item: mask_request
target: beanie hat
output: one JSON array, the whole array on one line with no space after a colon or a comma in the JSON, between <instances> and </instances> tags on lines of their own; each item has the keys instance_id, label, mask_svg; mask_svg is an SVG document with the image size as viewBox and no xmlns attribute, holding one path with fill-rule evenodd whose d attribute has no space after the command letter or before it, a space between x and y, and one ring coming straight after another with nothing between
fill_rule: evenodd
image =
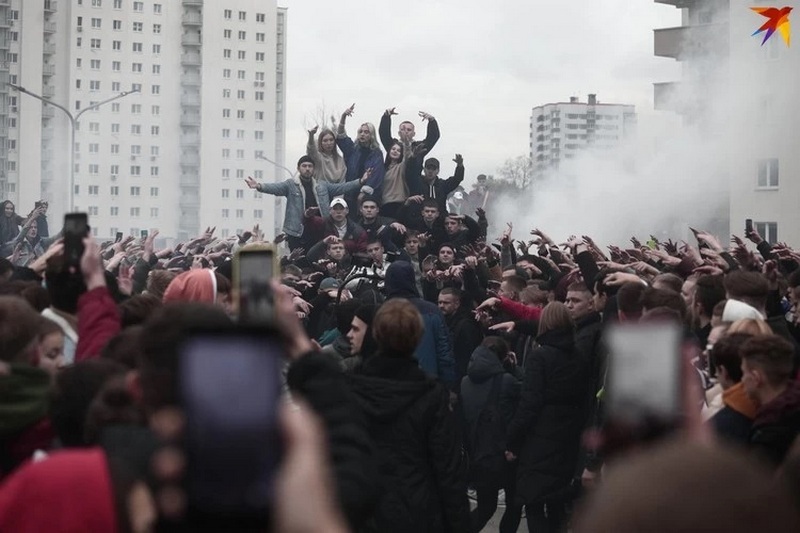
<instances>
[{"instance_id":1,"label":"beanie hat","mask_svg":"<svg viewBox=\"0 0 800 533\"><path fill-rule=\"evenodd\" d=\"M209 269L194 269L180 274L170 283L165 292L163 298L163 303L178 302L194 302L215 303L216 299L217 287L216 277L213 271Z\"/></svg>"}]
</instances>

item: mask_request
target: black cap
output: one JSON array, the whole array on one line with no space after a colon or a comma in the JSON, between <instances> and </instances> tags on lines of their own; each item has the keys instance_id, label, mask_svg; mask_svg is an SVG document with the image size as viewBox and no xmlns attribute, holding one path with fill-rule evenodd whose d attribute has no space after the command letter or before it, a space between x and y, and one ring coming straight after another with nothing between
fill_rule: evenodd
<instances>
[{"instance_id":1,"label":"black cap","mask_svg":"<svg viewBox=\"0 0 800 533\"><path fill-rule=\"evenodd\" d=\"M310 163L314 166L314 161L310 156L306 155L300 157L297 163L297 165L298 169L300 165L304 163Z\"/></svg>"},{"instance_id":2,"label":"black cap","mask_svg":"<svg viewBox=\"0 0 800 533\"><path fill-rule=\"evenodd\" d=\"M487 176L484 174L479 174L477 177L477 181L485 181L487 180Z\"/></svg>"},{"instance_id":3,"label":"black cap","mask_svg":"<svg viewBox=\"0 0 800 533\"><path fill-rule=\"evenodd\" d=\"M440 166L439 160L435 158L430 158L425 161L424 167L427 168L437 168L437 170Z\"/></svg>"}]
</instances>

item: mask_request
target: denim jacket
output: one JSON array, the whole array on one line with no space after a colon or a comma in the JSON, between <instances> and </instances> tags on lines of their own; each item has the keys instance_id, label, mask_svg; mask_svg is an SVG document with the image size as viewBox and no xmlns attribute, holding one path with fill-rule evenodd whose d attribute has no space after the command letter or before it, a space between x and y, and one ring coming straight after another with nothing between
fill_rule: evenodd
<instances>
[{"instance_id":1,"label":"denim jacket","mask_svg":"<svg viewBox=\"0 0 800 533\"><path fill-rule=\"evenodd\" d=\"M257 188L259 192L287 198L284 222L282 231L290 236L299 237L303 234L303 223L305 211L305 190L300 181L299 176L279 183L260 183ZM314 191L321 216L327 219L330 203L332 198L350 193L354 193L359 190L361 186L358 180L345 183L332 183L318 180L314 178Z\"/></svg>"}]
</instances>

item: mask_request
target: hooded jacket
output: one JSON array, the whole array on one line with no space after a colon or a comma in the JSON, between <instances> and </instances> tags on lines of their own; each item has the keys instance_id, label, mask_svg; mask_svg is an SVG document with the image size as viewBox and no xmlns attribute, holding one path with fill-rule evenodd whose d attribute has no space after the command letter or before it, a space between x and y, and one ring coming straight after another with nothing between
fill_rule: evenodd
<instances>
[{"instance_id":1,"label":"hooded jacket","mask_svg":"<svg viewBox=\"0 0 800 533\"><path fill-rule=\"evenodd\" d=\"M768 460L776 467L782 463L788 451L797 437L800 433L800 382L791 381L786 390L770 402L764 405L759 409L753 422L750 437L750 445L759 455Z\"/></svg>"},{"instance_id":2,"label":"hooded jacket","mask_svg":"<svg viewBox=\"0 0 800 533\"><path fill-rule=\"evenodd\" d=\"M455 366L449 334L443 315L437 306L420 298L416 288L416 283L413 266L405 261L396 261L389 266L386 272L385 287L387 298L405 298L415 306L422 316L424 324L424 331L423 336L414 354L420 368L430 376L439 378L444 384L451 388L455 385L456 380L455 371Z\"/></svg>"},{"instance_id":3,"label":"hooded jacket","mask_svg":"<svg viewBox=\"0 0 800 533\"><path fill-rule=\"evenodd\" d=\"M97 448L57 452L43 461L29 463L21 468L0 487L0 531L20 533L64 533L82 531L97 533L116 533L118 529L111 476L104 452Z\"/></svg>"},{"instance_id":4,"label":"hooded jacket","mask_svg":"<svg viewBox=\"0 0 800 533\"><path fill-rule=\"evenodd\" d=\"M744 445L748 444L751 426L756 414L756 407L747 395L741 382L722 392L722 399L724 407L715 414L709 421L716 434L733 443Z\"/></svg>"},{"instance_id":5,"label":"hooded jacket","mask_svg":"<svg viewBox=\"0 0 800 533\"><path fill-rule=\"evenodd\" d=\"M449 394L443 386L424 374L411 358L389 358L379 354L364 361L358 373L349 377L351 389L367 420L368 429L376 445L379 468L379 499L373 525L374 530L387 533L467 531L469 522L469 507L466 495L465 471L454 416L449 407Z\"/></svg>"},{"instance_id":6,"label":"hooded jacket","mask_svg":"<svg viewBox=\"0 0 800 533\"><path fill-rule=\"evenodd\" d=\"M517 486L518 501L527 504L546 502L563 493L570 485L577 463L581 436L585 419L585 399L589 384L588 363L575 347L574 333L572 329L551 330L537 338L539 345L525 360L525 373L520 402L513 420L509 428L508 450L518 455Z\"/></svg>"}]
</instances>

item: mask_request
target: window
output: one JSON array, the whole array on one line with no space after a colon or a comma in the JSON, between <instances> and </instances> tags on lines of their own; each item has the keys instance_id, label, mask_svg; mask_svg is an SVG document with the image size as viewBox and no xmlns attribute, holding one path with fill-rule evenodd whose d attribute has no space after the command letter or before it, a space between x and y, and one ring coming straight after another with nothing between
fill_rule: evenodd
<instances>
[{"instance_id":1,"label":"window","mask_svg":"<svg viewBox=\"0 0 800 533\"><path fill-rule=\"evenodd\" d=\"M243 110L237 110L237 119L244 119L245 117L245 111Z\"/></svg>"},{"instance_id":2,"label":"window","mask_svg":"<svg viewBox=\"0 0 800 533\"><path fill-rule=\"evenodd\" d=\"M226 79L230 79L231 75L231 69L224 69L223 72L223 78Z\"/></svg>"},{"instance_id":3,"label":"window","mask_svg":"<svg viewBox=\"0 0 800 533\"><path fill-rule=\"evenodd\" d=\"M160 94L160 85L155 85L155 84L151 86L151 94L156 95Z\"/></svg>"},{"instance_id":4,"label":"window","mask_svg":"<svg viewBox=\"0 0 800 533\"><path fill-rule=\"evenodd\" d=\"M88 210L88 214L91 215L96 216L99 214L99 210L97 206L89 206ZM91 192L91 187L89 187L90 189Z\"/></svg>"},{"instance_id":5,"label":"window","mask_svg":"<svg viewBox=\"0 0 800 533\"><path fill-rule=\"evenodd\" d=\"M230 118L231 115L230 110L231 109L223 109L223 118Z\"/></svg>"},{"instance_id":6,"label":"window","mask_svg":"<svg viewBox=\"0 0 800 533\"><path fill-rule=\"evenodd\" d=\"M134 155L140 155L141 153L141 146L139 145L132 145L131 148L131 154Z\"/></svg>"},{"instance_id":7,"label":"window","mask_svg":"<svg viewBox=\"0 0 800 533\"><path fill-rule=\"evenodd\" d=\"M245 60L246 58L246 52L242 50L239 50L238 53L238 59L241 60Z\"/></svg>"},{"instance_id":8,"label":"window","mask_svg":"<svg viewBox=\"0 0 800 533\"><path fill-rule=\"evenodd\" d=\"M97 122L90 122L89 127L89 131L93 133L99 133L100 128L100 124Z\"/></svg>"},{"instance_id":9,"label":"window","mask_svg":"<svg viewBox=\"0 0 800 533\"><path fill-rule=\"evenodd\" d=\"M779 185L779 160L776 158L772 158L768 159L762 159L757 161L758 169L758 188L777 188Z\"/></svg>"},{"instance_id":10,"label":"window","mask_svg":"<svg viewBox=\"0 0 800 533\"><path fill-rule=\"evenodd\" d=\"M239 80L245 80L246 78L246 71L244 70L238 70L237 76Z\"/></svg>"},{"instance_id":11,"label":"window","mask_svg":"<svg viewBox=\"0 0 800 533\"><path fill-rule=\"evenodd\" d=\"M98 153L99 151L99 143L89 143L89 153Z\"/></svg>"},{"instance_id":12,"label":"window","mask_svg":"<svg viewBox=\"0 0 800 533\"><path fill-rule=\"evenodd\" d=\"M237 139L242 140L245 138L245 130L241 129L238 129L237 132Z\"/></svg>"},{"instance_id":13,"label":"window","mask_svg":"<svg viewBox=\"0 0 800 533\"><path fill-rule=\"evenodd\" d=\"M754 222L754 228L764 240L770 243L774 243L778 241L778 228L776 222Z\"/></svg>"},{"instance_id":14,"label":"window","mask_svg":"<svg viewBox=\"0 0 800 533\"><path fill-rule=\"evenodd\" d=\"M134 32L139 32L140 34L143 30L143 23L141 22L134 22L132 28Z\"/></svg>"},{"instance_id":15,"label":"window","mask_svg":"<svg viewBox=\"0 0 800 533\"><path fill-rule=\"evenodd\" d=\"M110 147L110 152L113 154L119 154L120 152L120 145L118 144L112 144Z\"/></svg>"},{"instance_id":16,"label":"window","mask_svg":"<svg viewBox=\"0 0 800 533\"><path fill-rule=\"evenodd\" d=\"M101 61L98 59L94 59L90 60L90 68L94 70L99 70L101 66Z\"/></svg>"},{"instance_id":17,"label":"window","mask_svg":"<svg viewBox=\"0 0 800 533\"><path fill-rule=\"evenodd\" d=\"M90 185L88 188L88 194L96 196L99 195L99 186L95 185Z\"/></svg>"},{"instance_id":18,"label":"window","mask_svg":"<svg viewBox=\"0 0 800 533\"><path fill-rule=\"evenodd\" d=\"M156 34L160 34L161 32L161 24L154 24L153 27L153 33Z\"/></svg>"},{"instance_id":19,"label":"window","mask_svg":"<svg viewBox=\"0 0 800 533\"><path fill-rule=\"evenodd\" d=\"M256 111L255 113L255 117L256 121L263 121L264 119L264 112L262 111Z\"/></svg>"},{"instance_id":20,"label":"window","mask_svg":"<svg viewBox=\"0 0 800 533\"><path fill-rule=\"evenodd\" d=\"M90 80L90 90L93 91L99 91L100 89L100 81L98 80Z\"/></svg>"},{"instance_id":21,"label":"window","mask_svg":"<svg viewBox=\"0 0 800 533\"><path fill-rule=\"evenodd\" d=\"M226 169L228 168L222 170L222 177L223 179L227 179L230 178L230 169Z\"/></svg>"},{"instance_id":22,"label":"window","mask_svg":"<svg viewBox=\"0 0 800 533\"><path fill-rule=\"evenodd\" d=\"M141 92L142 88L142 85L139 83L134 83L131 85L132 89L131 90L135 92ZM119 90L117 89L114 91L116 92ZM120 85L118 84L117 84L118 86Z\"/></svg>"},{"instance_id":23,"label":"window","mask_svg":"<svg viewBox=\"0 0 800 533\"><path fill-rule=\"evenodd\" d=\"M236 155L237 159L244 159L244 150L242 149L237 149Z\"/></svg>"},{"instance_id":24,"label":"window","mask_svg":"<svg viewBox=\"0 0 800 533\"><path fill-rule=\"evenodd\" d=\"M162 12L162 5L158 3L157 3L153 5L153 10L155 14L161 14Z\"/></svg>"},{"instance_id":25,"label":"window","mask_svg":"<svg viewBox=\"0 0 800 533\"><path fill-rule=\"evenodd\" d=\"M131 107L131 113L134 114L141 114L141 110L142 108L141 104L132 104Z\"/></svg>"},{"instance_id":26,"label":"window","mask_svg":"<svg viewBox=\"0 0 800 533\"><path fill-rule=\"evenodd\" d=\"M101 47L101 39L97 39L93 38L90 42L90 48L93 49L100 49Z\"/></svg>"},{"instance_id":27,"label":"window","mask_svg":"<svg viewBox=\"0 0 800 533\"><path fill-rule=\"evenodd\" d=\"M256 16L256 22L261 23L265 23L265 14L263 13L257 13Z\"/></svg>"},{"instance_id":28,"label":"window","mask_svg":"<svg viewBox=\"0 0 800 533\"><path fill-rule=\"evenodd\" d=\"M242 21L246 21L246 12L242 11L240 11L238 12L239 20Z\"/></svg>"},{"instance_id":29,"label":"window","mask_svg":"<svg viewBox=\"0 0 800 533\"><path fill-rule=\"evenodd\" d=\"M92 7L102 7L102 0L92 0L92 4L91 2Z\"/></svg>"},{"instance_id":30,"label":"window","mask_svg":"<svg viewBox=\"0 0 800 533\"><path fill-rule=\"evenodd\" d=\"M256 41L259 42L265 42L265 33L256 33Z\"/></svg>"},{"instance_id":31,"label":"window","mask_svg":"<svg viewBox=\"0 0 800 533\"><path fill-rule=\"evenodd\" d=\"M263 170L255 170L253 174L254 179L255 179L258 181L263 181Z\"/></svg>"},{"instance_id":32,"label":"window","mask_svg":"<svg viewBox=\"0 0 800 533\"><path fill-rule=\"evenodd\" d=\"M76 41L76 45L79 49L82 45L82 39L81 37L77 37Z\"/></svg>"},{"instance_id":33,"label":"window","mask_svg":"<svg viewBox=\"0 0 800 533\"><path fill-rule=\"evenodd\" d=\"M232 35L232 30L228 29L226 29L223 31L223 35L225 39L231 39Z\"/></svg>"},{"instance_id":34,"label":"window","mask_svg":"<svg viewBox=\"0 0 800 533\"><path fill-rule=\"evenodd\" d=\"M153 177L158 177L159 175L159 167L155 166L151 167L150 168L150 176Z\"/></svg>"},{"instance_id":35,"label":"window","mask_svg":"<svg viewBox=\"0 0 800 533\"><path fill-rule=\"evenodd\" d=\"M111 207L110 210L110 215L113 216L118 216L119 214L119 208L117 207Z\"/></svg>"},{"instance_id":36,"label":"window","mask_svg":"<svg viewBox=\"0 0 800 533\"><path fill-rule=\"evenodd\" d=\"M134 207L130 208L130 216L133 217L139 217L140 215L140 208L138 207Z\"/></svg>"},{"instance_id":37,"label":"window","mask_svg":"<svg viewBox=\"0 0 800 533\"><path fill-rule=\"evenodd\" d=\"M142 71L142 63L132 63L132 72L139 73L143 72Z\"/></svg>"},{"instance_id":38,"label":"window","mask_svg":"<svg viewBox=\"0 0 800 533\"><path fill-rule=\"evenodd\" d=\"M256 52L256 61L259 62L264 62L265 60L265 53L263 52Z\"/></svg>"},{"instance_id":39,"label":"window","mask_svg":"<svg viewBox=\"0 0 800 533\"><path fill-rule=\"evenodd\" d=\"M150 208L150 217L152 218L156 218L159 216L159 212L158 208L152 207L154 208Z\"/></svg>"},{"instance_id":40,"label":"window","mask_svg":"<svg viewBox=\"0 0 800 533\"><path fill-rule=\"evenodd\" d=\"M121 62L119 61L113 61L112 64L112 71L116 72L120 72L121 70Z\"/></svg>"},{"instance_id":41,"label":"window","mask_svg":"<svg viewBox=\"0 0 800 533\"><path fill-rule=\"evenodd\" d=\"M8 150L16 150L17 142L15 139L8 139L7 142L7 146Z\"/></svg>"},{"instance_id":42,"label":"window","mask_svg":"<svg viewBox=\"0 0 800 533\"><path fill-rule=\"evenodd\" d=\"M152 53L155 55L159 55L161 51L161 45L159 44L153 44L152 49Z\"/></svg>"},{"instance_id":43,"label":"window","mask_svg":"<svg viewBox=\"0 0 800 533\"><path fill-rule=\"evenodd\" d=\"M138 42L133 42L132 47L133 52L138 53L142 53L143 49L142 43Z\"/></svg>"},{"instance_id":44,"label":"window","mask_svg":"<svg viewBox=\"0 0 800 533\"><path fill-rule=\"evenodd\" d=\"M151 156L159 156L160 154L160 147L157 145L153 145L150 150Z\"/></svg>"},{"instance_id":45,"label":"window","mask_svg":"<svg viewBox=\"0 0 800 533\"><path fill-rule=\"evenodd\" d=\"M228 99L231 97L231 90L226 88L227 89L223 89L223 98Z\"/></svg>"},{"instance_id":46,"label":"window","mask_svg":"<svg viewBox=\"0 0 800 533\"><path fill-rule=\"evenodd\" d=\"M117 113L120 111L120 105L118 102L114 102L111 107L112 111L112 112Z\"/></svg>"},{"instance_id":47,"label":"window","mask_svg":"<svg viewBox=\"0 0 800 533\"><path fill-rule=\"evenodd\" d=\"M226 149L222 149L222 159L230 159L230 149L224 148Z\"/></svg>"},{"instance_id":48,"label":"window","mask_svg":"<svg viewBox=\"0 0 800 533\"><path fill-rule=\"evenodd\" d=\"M112 49L115 51L121 51L122 47L122 45L121 41L115 40L112 43Z\"/></svg>"},{"instance_id":49,"label":"window","mask_svg":"<svg viewBox=\"0 0 800 533\"><path fill-rule=\"evenodd\" d=\"M99 164L89 164L88 167L88 173L94 175L99 174Z\"/></svg>"},{"instance_id":50,"label":"window","mask_svg":"<svg viewBox=\"0 0 800 533\"><path fill-rule=\"evenodd\" d=\"M228 9L225 9L224 12L224 16L225 20L230 20L232 17L232 10Z\"/></svg>"},{"instance_id":51,"label":"window","mask_svg":"<svg viewBox=\"0 0 800 533\"><path fill-rule=\"evenodd\" d=\"M262 91L256 91L255 94L255 100L259 101L263 101L264 99L264 94L266 94Z\"/></svg>"},{"instance_id":52,"label":"window","mask_svg":"<svg viewBox=\"0 0 800 533\"><path fill-rule=\"evenodd\" d=\"M241 100L245 99L246 97L246 92L243 90L238 90L237 93L237 98Z\"/></svg>"},{"instance_id":53,"label":"window","mask_svg":"<svg viewBox=\"0 0 800 533\"><path fill-rule=\"evenodd\" d=\"M227 209L222 209L222 218L229 218L229 210Z\"/></svg>"},{"instance_id":54,"label":"window","mask_svg":"<svg viewBox=\"0 0 800 533\"><path fill-rule=\"evenodd\" d=\"M100 29L101 27L101 22L102 22L100 18L92 18L91 21L91 27L95 29Z\"/></svg>"},{"instance_id":55,"label":"window","mask_svg":"<svg viewBox=\"0 0 800 533\"><path fill-rule=\"evenodd\" d=\"M236 212L236 218L243 218L244 216L244 210L242 209L237 209Z\"/></svg>"},{"instance_id":56,"label":"window","mask_svg":"<svg viewBox=\"0 0 800 533\"><path fill-rule=\"evenodd\" d=\"M156 125L152 125L154 126L151 126L151 134L152 136L156 136L160 135L160 126Z\"/></svg>"},{"instance_id":57,"label":"window","mask_svg":"<svg viewBox=\"0 0 800 533\"><path fill-rule=\"evenodd\" d=\"M259 219L259 220L263 218L263 210L259 209L255 209L254 212L254 218Z\"/></svg>"},{"instance_id":58,"label":"window","mask_svg":"<svg viewBox=\"0 0 800 533\"><path fill-rule=\"evenodd\" d=\"M141 167L137 165L134 165L130 166L130 175L133 176L140 176L141 174Z\"/></svg>"},{"instance_id":59,"label":"window","mask_svg":"<svg viewBox=\"0 0 800 533\"><path fill-rule=\"evenodd\" d=\"M111 128L111 133L114 134L118 134L120 131L120 124L118 123L112 123Z\"/></svg>"},{"instance_id":60,"label":"window","mask_svg":"<svg viewBox=\"0 0 800 533\"><path fill-rule=\"evenodd\" d=\"M238 39L242 41L246 40L246 32L244 31L239 31L238 34Z\"/></svg>"},{"instance_id":61,"label":"window","mask_svg":"<svg viewBox=\"0 0 800 533\"><path fill-rule=\"evenodd\" d=\"M114 0L113 5L114 9L122 9L122 0Z\"/></svg>"},{"instance_id":62,"label":"window","mask_svg":"<svg viewBox=\"0 0 800 533\"><path fill-rule=\"evenodd\" d=\"M242 169L237 169L236 173L236 177L240 179L244 179L244 170ZM239 198L240 197L237 192L237 198Z\"/></svg>"},{"instance_id":63,"label":"window","mask_svg":"<svg viewBox=\"0 0 800 533\"><path fill-rule=\"evenodd\" d=\"M259 140L259 141L264 139L264 131L260 131L260 130L254 132L254 136L255 140Z\"/></svg>"},{"instance_id":64,"label":"window","mask_svg":"<svg viewBox=\"0 0 800 533\"><path fill-rule=\"evenodd\" d=\"M140 135L141 133L141 126L139 125L131 125L131 134L136 135Z\"/></svg>"},{"instance_id":65,"label":"window","mask_svg":"<svg viewBox=\"0 0 800 533\"><path fill-rule=\"evenodd\" d=\"M140 187L136 186L132 186L131 188L130 186L130 195L133 196L140 196Z\"/></svg>"},{"instance_id":66,"label":"window","mask_svg":"<svg viewBox=\"0 0 800 533\"><path fill-rule=\"evenodd\" d=\"M141 1L134 1L133 4L133 11L136 12L143 12L143 2Z\"/></svg>"},{"instance_id":67,"label":"window","mask_svg":"<svg viewBox=\"0 0 800 533\"><path fill-rule=\"evenodd\" d=\"M222 137L226 139L229 138L230 138L230 129L225 128L225 129L222 130Z\"/></svg>"},{"instance_id":68,"label":"window","mask_svg":"<svg viewBox=\"0 0 800 533\"><path fill-rule=\"evenodd\" d=\"M153 197L158 197L159 193L159 188L157 187L151 187L150 190L150 196Z\"/></svg>"},{"instance_id":69,"label":"window","mask_svg":"<svg viewBox=\"0 0 800 533\"><path fill-rule=\"evenodd\" d=\"M222 198L229 198L230 195L229 194L230 190L228 189L222 189L222 195L221 193Z\"/></svg>"},{"instance_id":70,"label":"window","mask_svg":"<svg viewBox=\"0 0 800 533\"><path fill-rule=\"evenodd\" d=\"M119 165L111 165L110 168L110 174L113 176L118 176L119 174Z\"/></svg>"},{"instance_id":71,"label":"window","mask_svg":"<svg viewBox=\"0 0 800 533\"><path fill-rule=\"evenodd\" d=\"M236 192L236 198L239 199L243 199L244 197L244 191L240 189L239 188Z\"/></svg>"},{"instance_id":72,"label":"window","mask_svg":"<svg viewBox=\"0 0 800 533\"><path fill-rule=\"evenodd\" d=\"M230 59L231 57L231 53L232 53L231 49L224 49L223 52L223 57L226 59Z\"/></svg>"}]
</instances>

